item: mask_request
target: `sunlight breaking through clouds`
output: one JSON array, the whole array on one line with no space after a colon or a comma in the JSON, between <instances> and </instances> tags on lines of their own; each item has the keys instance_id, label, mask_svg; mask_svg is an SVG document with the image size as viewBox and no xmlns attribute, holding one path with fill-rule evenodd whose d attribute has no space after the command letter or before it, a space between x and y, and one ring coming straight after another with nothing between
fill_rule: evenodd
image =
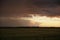
<instances>
[{"instance_id":1,"label":"sunlight breaking through clouds","mask_svg":"<svg viewBox=\"0 0 60 40\"><path fill-rule=\"evenodd\" d=\"M28 18L27 16L25 17L0 17L0 21L2 22L2 25L5 25L8 26L6 25L10 26L8 25L13 26L32 26L45 27L60 27L60 17L50 17L37 15L31 14L32 15L29 14Z\"/></svg>"},{"instance_id":2,"label":"sunlight breaking through clouds","mask_svg":"<svg viewBox=\"0 0 60 40\"><path fill-rule=\"evenodd\" d=\"M21 19L25 20L29 20L33 23L37 23L38 25L37 26L47 27L45 26L50 27L60 27L60 17L53 17L41 16L36 15L35 17L33 14L31 18L27 17L22 17Z\"/></svg>"}]
</instances>

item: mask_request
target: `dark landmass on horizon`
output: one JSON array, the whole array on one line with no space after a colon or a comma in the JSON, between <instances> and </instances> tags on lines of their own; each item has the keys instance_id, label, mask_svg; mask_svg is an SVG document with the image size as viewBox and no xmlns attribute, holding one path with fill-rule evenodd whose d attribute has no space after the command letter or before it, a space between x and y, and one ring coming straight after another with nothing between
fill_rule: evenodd
<instances>
[{"instance_id":1,"label":"dark landmass on horizon","mask_svg":"<svg viewBox=\"0 0 60 40\"><path fill-rule=\"evenodd\" d=\"M0 39L3 40L60 40L60 27L0 27Z\"/></svg>"}]
</instances>

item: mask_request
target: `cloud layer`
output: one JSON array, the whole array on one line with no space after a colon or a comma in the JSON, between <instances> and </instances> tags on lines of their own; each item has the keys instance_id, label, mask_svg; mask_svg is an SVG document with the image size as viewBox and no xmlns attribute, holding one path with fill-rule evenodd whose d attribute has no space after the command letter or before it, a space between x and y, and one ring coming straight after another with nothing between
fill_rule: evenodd
<instances>
[{"instance_id":1,"label":"cloud layer","mask_svg":"<svg viewBox=\"0 0 60 40\"><path fill-rule=\"evenodd\" d=\"M22 16L28 14L37 14L51 16L60 16L60 1L58 0L2 0L1 2L1 6L3 7L0 7L1 9L0 16Z\"/></svg>"}]
</instances>

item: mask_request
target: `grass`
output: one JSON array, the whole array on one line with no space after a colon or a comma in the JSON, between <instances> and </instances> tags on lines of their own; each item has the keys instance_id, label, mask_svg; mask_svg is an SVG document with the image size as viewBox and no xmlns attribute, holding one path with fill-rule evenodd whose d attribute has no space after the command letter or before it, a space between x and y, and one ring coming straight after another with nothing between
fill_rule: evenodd
<instances>
[{"instance_id":1,"label":"grass","mask_svg":"<svg viewBox=\"0 0 60 40\"><path fill-rule=\"evenodd\" d=\"M59 40L60 38L60 28L48 27L50 28L44 27L0 27L0 40Z\"/></svg>"}]
</instances>

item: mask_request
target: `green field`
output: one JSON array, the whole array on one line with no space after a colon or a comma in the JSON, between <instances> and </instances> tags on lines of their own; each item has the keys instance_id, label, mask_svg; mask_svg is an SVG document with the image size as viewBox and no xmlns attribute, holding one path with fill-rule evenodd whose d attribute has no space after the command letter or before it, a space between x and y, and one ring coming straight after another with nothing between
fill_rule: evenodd
<instances>
[{"instance_id":1,"label":"green field","mask_svg":"<svg viewBox=\"0 0 60 40\"><path fill-rule=\"evenodd\" d=\"M27 28L23 27L7 27L9 28L5 27L7 28L3 27L0 27L0 40L60 40L60 28L52 28L54 27L49 28L45 27L46 28L42 27L25 27Z\"/></svg>"}]
</instances>

